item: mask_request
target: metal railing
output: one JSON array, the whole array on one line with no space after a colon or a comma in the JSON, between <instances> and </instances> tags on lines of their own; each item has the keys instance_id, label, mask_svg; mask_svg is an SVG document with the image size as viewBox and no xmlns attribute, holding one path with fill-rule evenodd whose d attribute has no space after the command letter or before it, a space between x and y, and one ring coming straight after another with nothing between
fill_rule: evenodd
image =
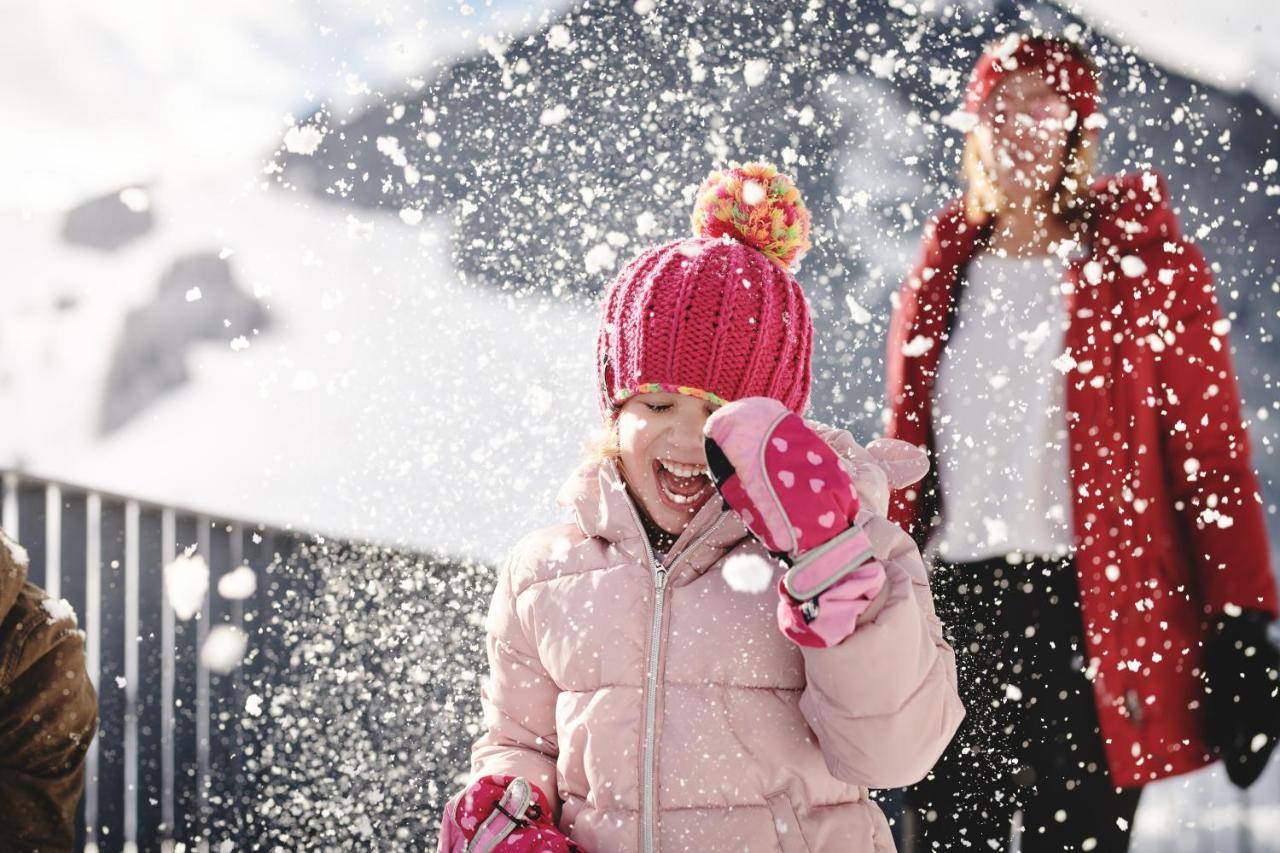
<instances>
[{"instance_id":1,"label":"metal railing","mask_svg":"<svg viewBox=\"0 0 1280 853\"><path fill-rule=\"evenodd\" d=\"M98 693L100 727L86 758L85 788L79 815L78 849L128 851L204 847L243 782L244 734L236 722L244 706L244 684L258 675L253 642L281 555L288 556L300 538L294 532L223 519L84 488L7 473L1 478L0 523L30 554L29 580L74 606L85 634L87 671ZM192 547L209 564L209 588L200 611L189 622L179 619L165 594L164 565ZM250 646L242 665L225 675L210 671L199 655L212 626L231 625L250 635ZM257 573L257 589L249 598L230 600L217 594L218 579L245 564Z\"/></svg>"}]
</instances>

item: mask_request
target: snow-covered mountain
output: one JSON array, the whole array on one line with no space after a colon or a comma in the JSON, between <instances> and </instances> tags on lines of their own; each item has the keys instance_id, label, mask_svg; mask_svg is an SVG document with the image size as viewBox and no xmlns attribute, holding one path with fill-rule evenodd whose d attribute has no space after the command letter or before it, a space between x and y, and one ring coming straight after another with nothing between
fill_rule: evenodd
<instances>
[{"instance_id":1,"label":"snow-covered mountain","mask_svg":"<svg viewBox=\"0 0 1280 853\"><path fill-rule=\"evenodd\" d=\"M245 192L217 181L189 195L156 188L148 197L156 212L186 209L115 258L65 246L49 234L55 222L34 220L3 233L23 277L53 276L68 300L43 311L21 299L5 324L4 350L39 369L14 373L0 387L0 403L6 416L6 463L35 473L247 520L497 561L519 531L555 519L554 492L579 457L594 411L590 369L595 317L536 294L520 298L457 284L445 256L448 228L437 220L408 225L392 212L345 213L282 193ZM231 323L211 336L190 330L211 290L163 295L173 259L190 255L223 261L270 324L255 331ZM113 412L130 420L101 436L103 416ZM129 363L133 385L120 388L111 378ZM111 393L116 409L103 409L103 393ZM215 317L231 316L221 304Z\"/></svg>"},{"instance_id":2,"label":"snow-covered mountain","mask_svg":"<svg viewBox=\"0 0 1280 853\"><path fill-rule=\"evenodd\" d=\"M408 20L320 0L278 9L239 3L178 14L127 1L107 12L90 3L27 5L6 11L3 93L23 117L21 132L0 133L0 150L30 167L10 173L0 205L0 245L10 265L0 285L6 309L0 316L0 466L223 516L497 561L521 531L559 517L551 498L578 459L594 415L589 367L594 317L550 298L517 299L457 284L447 254L452 230L438 215L407 223L396 210L344 210L269 187L262 171L295 113L320 99L341 109L382 97L377 81L424 73L504 28L533 25L540 10L498 2L464 15L449 1L421 6ZM60 57L36 84L22 66L42 56Z\"/></svg>"}]
</instances>

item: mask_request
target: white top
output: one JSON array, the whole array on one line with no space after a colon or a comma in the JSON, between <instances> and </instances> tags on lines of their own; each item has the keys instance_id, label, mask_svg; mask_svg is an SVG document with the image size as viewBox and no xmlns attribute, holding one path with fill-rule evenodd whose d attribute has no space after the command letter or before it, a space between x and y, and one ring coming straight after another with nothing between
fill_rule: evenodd
<instances>
[{"instance_id":1,"label":"white top","mask_svg":"<svg viewBox=\"0 0 1280 853\"><path fill-rule=\"evenodd\" d=\"M1028 556L1064 556L1072 550L1072 532L1064 374L1054 363L1061 357L1068 317L1062 290L1065 263L1060 257L1011 258L982 253L970 263L951 336L943 352L934 391L936 463L942 494L942 525L934 540L937 556L950 562L973 561L1018 553Z\"/></svg>"}]
</instances>

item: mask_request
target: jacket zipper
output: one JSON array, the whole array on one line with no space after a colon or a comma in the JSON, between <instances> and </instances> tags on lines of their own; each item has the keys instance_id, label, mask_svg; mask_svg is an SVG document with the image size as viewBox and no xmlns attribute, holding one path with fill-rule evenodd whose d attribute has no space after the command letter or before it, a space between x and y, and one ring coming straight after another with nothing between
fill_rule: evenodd
<instances>
[{"instance_id":1,"label":"jacket zipper","mask_svg":"<svg viewBox=\"0 0 1280 853\"><path fill-rule=\"evenodd\" d=\"M658 670L663 632L663 616L665 600L666 580L679 561L716 530L728 514L727 510L722 512L714 523L680 552L668 567L663 567L654 555L636 507L629 500L629 507L640 531L649 562L654 568L655 595L651 626L651 640L645 687L645 710L641 820L643 853L655 853L656 797L654 773L656 742L656 720L658 683Z\"/></svg>"},{"instance_id":2,"label":"jacket zipper","mask_svg":"<svg viewBox=\"0 0 1280 853\"><path fill-rule=\"evenodd\" d=\"M657 670L659 661L667 571L655 559L655 586L654 607L651 626L652 637L646 679L645 734L643 757L642 812L642 848L645 853L654 853L655 815L655 800L654 757L656 742Z\"/></svg>"},{"instance_id":3,"label":"jacket zipper","mask_svg":"<svg viewBox=\"0 0 1280 853\"><path fill-rule=\"evenodd\" d=\"M652 781L652 754L654 746L656 706L656 681L665 591L666 572L654 554L637 509L628 496L627 504L639 532L649 564L654 567L655 590L653 614L651 620L651 646L645 680L645 718L644 727L642 797L641 807L642 849L645 853L653 853L653 829L649 817L653 800Z\"/></svg>"}]
</instances>

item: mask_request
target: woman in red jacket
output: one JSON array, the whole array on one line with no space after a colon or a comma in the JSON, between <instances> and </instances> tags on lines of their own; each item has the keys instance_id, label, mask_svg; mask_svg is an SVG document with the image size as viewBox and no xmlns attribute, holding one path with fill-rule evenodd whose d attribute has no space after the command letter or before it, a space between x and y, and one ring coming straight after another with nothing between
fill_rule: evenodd
<instances>
[{"instance_id":1,"label":"woman in red jacket","mask_svg":"<svg viewBox=\"0 0 1280 853\"><path fill-rule=\"evenodd\" d=\"M925 229L921 259L905 281L893 318L887 360L891 435L932 451L936 470L917 488L896 493L893 513L935 557L932 585L958 654L968 720L929 780L906 793L924 849L1005 849L1015 812L1022 813L1022 850L1124 850L1142 785L1226 757L1233 781L1246 785L1262 771L1280 716L1273 697L1276 653L1264 634L1277 609L1258 480L1252 469L1227 336L1205 257L1180 233L1168 187L1153 171L1089 181L1099 121L1097 72L1079 47L1054 39L1015 35L986 49L975 68L966 96L965 194L937 215Z\"/></svg>"}]
</instances>

